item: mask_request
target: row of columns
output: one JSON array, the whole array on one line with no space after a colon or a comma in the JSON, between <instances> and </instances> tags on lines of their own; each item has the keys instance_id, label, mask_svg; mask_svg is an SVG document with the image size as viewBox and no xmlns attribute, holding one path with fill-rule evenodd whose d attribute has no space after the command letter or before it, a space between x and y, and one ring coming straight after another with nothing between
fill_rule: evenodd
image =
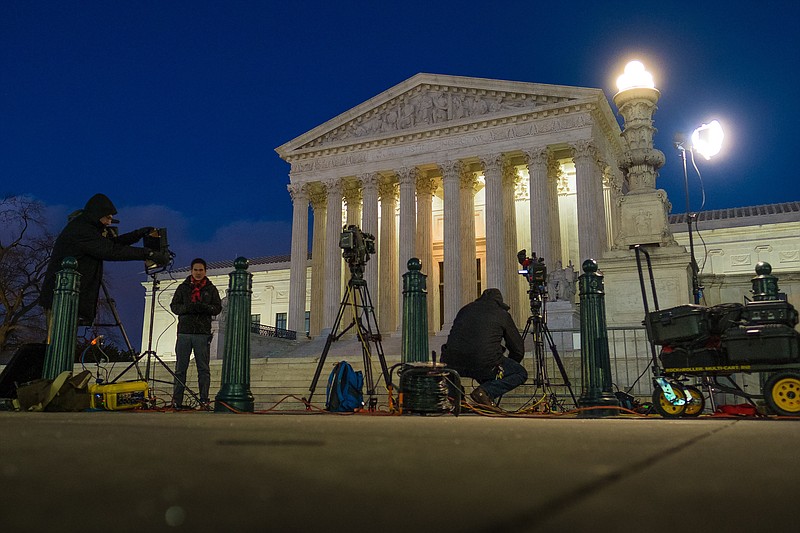
<instances>
[{"instance_id":1,"label":"row of columns","mask_svg":"<svg viewBox=\"0 0 800 533\"><path fill-rule=\"evenodd\" d=\"M379 327L384 334L400 331L401 276L410 257L419 257L424 275L433 273L432 213L433 195L437 188L436 173L412 167L392 171L393 177L376 172L340 179L290 184L289 189L293 202L293 218L288 329L302 331L305 319L308 218L309 204L314 211L311 287L311 336L325 334L335 320L342 294L342 261L339 238L342 227L342 203L347 205L347 224L354 224L376 237L380 261L372 260L366 264L365 277L376 307ZM530 244L517 242L515 195L518 157L514 160L503 154L478 158L485 178L486 240L486 279L482 286L499 288L514 311L521 305L516 262L517 248L525 247L546 258L549 268L554 268L561 255L558 198L559 165L547 147L524 152L522 162L528 168L530 201ZM444 323L441 334L447 334L458 309L476 297L475 195L478 190L478 172L467 161L453 160L437 164L442 183L444 206ZM580 259L599 257L608 246L602 174L596 151L590 142L577 142L574 150ZM428 315L433 316L433 297L428 297ZM399 232L395 215L399 198Z\"/></svg>"}]
</instances>

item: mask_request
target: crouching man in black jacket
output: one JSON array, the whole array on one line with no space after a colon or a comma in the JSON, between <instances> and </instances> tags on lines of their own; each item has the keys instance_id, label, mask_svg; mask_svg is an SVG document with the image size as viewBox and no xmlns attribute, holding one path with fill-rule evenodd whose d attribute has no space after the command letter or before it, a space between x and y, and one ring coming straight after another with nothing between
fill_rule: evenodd
<instances>
[{"instance_id":1,"label":"crouching man in black jacket","mask_svg":"<svg viewBox=\"0 0 800 533\"><path fill-rule=\"evenodd\" d=\"M485 290L479 298L463 307L455 318L446 344L442 346L442 361L461 375L475 379L481 384L471 394L472 400L481 405L493 406L495 398L499 397L527 381L527 372L521 364L524 354L523 341L499 289L491 288ZM508 356L503 355L507 348Z\"/></svg>"},{"instance_id":2,"label":"crouching man in black jacket","mask_svg":"<svg viewBox=\"0 0 800 533\"><path fill-rule=\"evenodd\" d=\"M222 309L221 299L218 290L206 276L207 263L202 258L195 258L191 264L191 274L176 290L170 305L172 312L178 315L178 323L176 347L176 366L173 393L173 406L182 409L187 372L190 356L193 350L198 374L199 397L202 408L209 408L210 371L209 367L212 318L220 313Z\"/></svg>"}]
</instances>

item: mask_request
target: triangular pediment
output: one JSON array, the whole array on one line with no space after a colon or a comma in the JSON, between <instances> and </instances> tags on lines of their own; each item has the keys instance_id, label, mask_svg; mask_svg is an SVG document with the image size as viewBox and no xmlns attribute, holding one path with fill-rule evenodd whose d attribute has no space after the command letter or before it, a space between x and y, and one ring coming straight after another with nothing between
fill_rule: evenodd
<instances>
[{"instance_id":1,"label":"triangular pediment","mask_svg":"<svg viewBox=\"0 0 800 533\"><path fill-rule=\"evenodd\" d=\"M398 136L415 136L427 131L510 117L552 108L566 107L576 102L604 98L600 89L596 89L432 74L418 74L283 145L275 150L284 158L295 153L322 150Z\"/></svg>"}]
</instances>

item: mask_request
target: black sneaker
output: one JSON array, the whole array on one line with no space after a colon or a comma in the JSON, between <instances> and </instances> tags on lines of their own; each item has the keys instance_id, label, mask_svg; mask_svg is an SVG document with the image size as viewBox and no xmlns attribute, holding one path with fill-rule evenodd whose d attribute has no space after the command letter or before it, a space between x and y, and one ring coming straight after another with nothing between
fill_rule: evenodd
<instances>
[{"instance_id":1,"label":"black sneaker","mask_svg":"<svg viewBox=\"0 0 800 533\"><path fill-rule=\"evenodd\" d=\"M490 395L486 392L484 388L479 386L473 390L470 394L471 398L476 404L489 407L494 407L494 403Z\"/></svg>"}]
</instances>

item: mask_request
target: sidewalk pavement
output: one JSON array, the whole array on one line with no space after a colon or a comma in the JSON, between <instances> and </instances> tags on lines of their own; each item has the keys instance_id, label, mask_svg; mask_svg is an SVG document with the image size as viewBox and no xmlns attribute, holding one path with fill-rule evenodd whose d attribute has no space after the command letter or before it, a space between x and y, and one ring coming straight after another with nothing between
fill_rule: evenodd
<instances>
[{"instance_id":1,"label":"sidewalk pavement","mask_svg":"<svg viewBox=\"0 0 800 533\"><path fill-rule=\"evenodd\" d=\"M796 483L800 468L797 447L800 436L800 420L613 418L606 419L461 417L306 414L223 414L207 412L128 412L28 413L0 412L0 531L154 532L159 531L226 532L359 531L460 532L589 531L674 532L684 530L739 532L798 529Z\"/></svg>"}]
</instances>

